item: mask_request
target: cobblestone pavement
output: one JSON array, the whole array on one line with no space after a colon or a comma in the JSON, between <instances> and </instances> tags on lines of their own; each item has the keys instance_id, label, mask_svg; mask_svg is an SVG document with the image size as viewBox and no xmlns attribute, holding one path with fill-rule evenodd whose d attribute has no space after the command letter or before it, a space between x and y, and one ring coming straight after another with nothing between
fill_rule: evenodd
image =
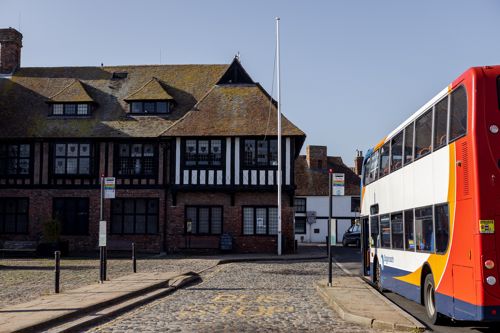
<instances>
[{"instance_id":1,"label":"cobblestone pavement","mask_svg":"<svg viewBox=\"0 0 500 333\"><path fill-rule=\"evenodd\" d=\"M330 309L314 289L313 282L325 277L327 270L327 262L236 263L220 266L202 275L203 279L202 283L178 291L173 294L125 314L109 322L88 330L93 333L146 332L318 332L366 332L375 331L346 322L339 318L334 311ZM343 274L340 270L336 269L334 275Z\"/></svg>"},{"instance_id":2,"label":"cobblestone pavement","mask_svg":"<svg viewBox=\"0 0 500 333\"><path fill-rule=\"evenodd\" d=\"M54 289L54 261L49 259L0 259L0 307L26 302L44 295L52 293ZM99 275L99 259L82 259L68 258L61 260L61 291L74 289L97 282ZM218 260L210 259L196 259L174 258L169 257L158 259L151 258L145 259L138 259L138 272L177 272L198 271L215 265ZM132 264L130 259L109 259L108 264L108 280L132 273Z\"/></svg>"}]
</instances>

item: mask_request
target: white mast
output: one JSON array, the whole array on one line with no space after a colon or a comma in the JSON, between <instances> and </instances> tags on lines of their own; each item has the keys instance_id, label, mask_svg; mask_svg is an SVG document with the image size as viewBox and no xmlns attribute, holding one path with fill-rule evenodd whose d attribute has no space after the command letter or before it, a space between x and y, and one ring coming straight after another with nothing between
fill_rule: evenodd
<instances>
[{"instance_id":1,"label":"white mast","mask_svg":"<svg viewBox=\"0 0 500 333\"><path fill-rule=\"evenodd\" d=\"M278 239L277 243L278 245L277 254L280 255L282 254L282 195L281 191L282 183L282 155L281 120L281 113L280 100L281 96L280 85L280 61L279 24L280 18L276 16L276 50L277 82L277 119L278 141L278 169L277 174L278 208Z\"/></svg>"}]
</instances>

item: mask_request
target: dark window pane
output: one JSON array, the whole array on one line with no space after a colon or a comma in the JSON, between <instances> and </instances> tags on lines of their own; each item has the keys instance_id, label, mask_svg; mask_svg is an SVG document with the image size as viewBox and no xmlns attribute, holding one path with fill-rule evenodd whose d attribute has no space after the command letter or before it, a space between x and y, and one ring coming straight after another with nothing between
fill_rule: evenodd
<instances>
[{"instance_id":1,"label":"dark window pane","mask_svg":"<svg viewBox=\"0 0 500 333\"><path fill-rule=\"evenodd\" d=\"M351 199L351 212L360 212L360 198L358 197L352 196Z\"/></svg>"},{"instance_id":2,"label":"dark window pane","mask_svg":"<svg viewBox=\"0 0 500 333\"><path fill-rule=\"evenodd\" d=\"M142 234L146 233L146 217L143 215L136 215L135 222L135 233L138 234Z\"/></svg>"},{"instance_id":3,"label":"dark window pane","mask_svg":"<svg viewBox=\"0 0 500 333\"><path fill-rule=\"evenodd\" d=\"M132 102L131 105L131 112L134 113L142 113L143 111L142 106L142 102Z\"/></svg>"},{"instance_id":4,"label":"dark window pane","mask_svg":"<svg viewBox=\"0 0 500 333\"><path fill-rule=\"evenodd\" d=\"M147 230L148 234L154 234L158 233L158 225L157 216L147 216Z\"/></svg>"},{"instance_id":5,"label":"dark window pane","mask_svg":"<svg viewBox=\"0 0 500 333\"><path fill-rule=\"evenodd\" d=\"M413 141L414 127L414 123L409 124L405 129L405 133L404 156L405 156L404 163L407 164L412 162L414 158L413 151Z\"/></svg>"},{"instance_id":6,"label":"dark window pane","mask_svg":"<svg viewBox=\"0 0 500 333\"><path fill-rule=\"evenodd\" d=\"M391 217L391 222L392 242L392 248L395 249L403 249L403 215L404 214L401 213L397 214L392 214Z\"/></svg>"},{"instance_id":7,"label":"dark window pane","mask_svg":"<svg viewBox=\"0 0 500 333\"><path fill-rule=\"evenodd\" d=\"M124 213L127 214L133 214L134 212L134 208L135 200L131 199L127 199L125 200L124 201Z\"/></svg>"},{"instance_id":8,"label":"dark window pane","mask_svg":"<svg viewBox=\"0 0 500 333\"><path fill-rule=\"evenodd\" d=\"M164 113L162 114L168 113L168 106L167 102L157 102L157 107L156 112L159 113Z\"/></svg>"},{"instance_id":9,"label":"dark window pane","mask_svg":"<svg viewBox=\"0 0 500 333\"><path fill-rule=\"evenodd\" d=\"M89 203L88 198L54 198L53 205L54 208L53 215L61 224L61 233L65 235L84 235L88 234L89 212Z\"/></svg>"},{"instance_id":10,"label":"dark window pane","mask_svg":"<svg viewBox=\"0 0 500 333\"><path fill-rule=\"evenodd\" d=\"M122 227L123 217L122 215L113 215L111 227L111 232L115 234L121 234L123 231Z\"/></svg>"},{"instance_id":11,"label":"dark window pane","mask_svg":"<svg viewBox=\"0 0 500 333\"><path fill-rule=\"evenodd\" d=\"M16 232L19 233L27 233L28 231L28 216L26 215L18 215L17 218L17 225Z\"/></svg>"},{"instance_id":12,"label":"dark window pane","mask_svg":"<svg viewBox=\"0 0 500 333\"><path fill-rule=\"evenodd\" d=\"M411 251L415 251L414 233L413 214L413 210L408 210L406 211L405 212L404 220L405 234L405 249Z\"/></svg>"},{"instance_id":13,"label":"dark window pane","mask_svg":"<svg viewBox=\"0 0 500 333\"><path fill-rule=\"evenodd\" d=\"M76 104L67 104L64 106L65 114L68 115L75 115L76 113Z\"/></svg>"},{"instance_id":14,"label":"dark window pane","mask_svg":"<svg viewBox=\"0 0 500 333\"><path fill-rule=\"evenodd\" d=\"M306 232L306 218L304 217L295 217L295 234L305 234Z\"/></svg>"},{"instance_id":15,"label":"dark window pane","mask_svg":"<svg viewBox=\"0 0 500 333\"><path fill-rule=\"evenodd\" d=\"M377 247L379 247L380 246L379 241L379 236L378 238L379 232L379 217L377 216L372 216L370 219L370 230L371 238L370 242L372 246Z\"/></svg>"},{"instance_id":16,"label":"dark window pane","mask_svg":"<svg viewBox=\"0 0 500 333\"><path fill-rule=\"evenodd\" d=\"M136 214L145 214L146 212L146 201L143 199L137 199L136 201L135 199L136 205Z\"/></svg>"},{"instance_id":17,"label":"dark window pane","mask_svg":"<svg viewBox=\"0 0 500 333\"><path fill-rule=\"evenodd\" d=\"M143 106L144 108L144 113L155 113L155 102L144 102Z\"/></svg>"},{"instance_id":18,"label":"dark window pane","mask_svg":"<svg viewBox=\"0 0 500 333\"><path fill-rule=\"evenodd\" d=\"M466 134L467 130L467 99L465 87L461 86L455 90L451 93L450 118L450 142Z\"/></svg>"},{"instance_id":19,"label":"dark window pane","mask_svg":"<svg viewBox=\"0 0 500 333\"><path fill-rule=\"evenodd\" d=\"M436 104L435 108L434 131L434 150L446 145L447 143L447 123L448 103L448 99L447 97L442 100Z\"/></svg>"},{"instance_id":20,"label":"dark window pane","mask_svg":"<svg viewBox=\"0 0 500 333\"><path fill-rule=\"evenodd\" d=\"M77 110L77 114L80 115L86 115L90 112L88 112L89 107L88 104L78 104Z\"/></svg>"},{"instance_id":21,"label":"dark window pane","mask_svg":"<svg viewBox=\"0 0 500 333\"><path fill-rule=\"evenodd\" d=\"M197 233L197 222L198 218L197 211L197 207L187 207L186 212L186 222L189 221L191 221L191 228L192 228L191 232L193 233Z\"/></svg>"},{"instance_id":22,"label":"dark window pane","mask_svg":"<svg viewBox=\"0 0 500 333\"><path fill-rule=\"evenodd\" d=\"M381 243L381 247L384 248L390 248L391 246L391 241L390 236L391 238L390 222L389 215L384 215L380 217L380 223Z\"/></svg>"},{"instance_id":23,"label":"dark window pane","mask_svg":"<svg viewBox=\"0 0 500 333\"><path fill-rule=\"evenodd\" d=\"M211 233L214 234L220 234L222 231L222 208L218 207L213 207L211 213L212 214L211 219Z\"/></svg>"},{"instance_id":24,"label":"dark window pane","mask_svg":"<svg viewBox=\"0 0 500 333\"><path fill-rule=\"evenodd\" d=\"M196 153L197 149L197 145L196 140L186 140L186 144L185 161L186 166L191 166L196 165L197 155Z\"/></svg>"},{"instance_id":25,"label":"dark window pane","mask_svg":"<svg viewBox=\"0 0 500 333\"><path fill-rule=\"evenodd\" d=\"M428 110L426 113L416 120L415 127L415 157L419 158L428 154L431 152L431 145L432 123L432 110Z\"/></svg>"},{"instance_id":26,"label":"dark window pane","mask_svg":"<svg viewBox=\"0 0 500 333\"><path fill-rule=\"evenodd\" d=\"M401 132L395 136L391 141L391 172L401 168L403 156L402 157L403 149L403 132Z\"/></svg>"},{"instance_id":27,"label":"dark window pane","mask_svg":"<svg viewBox=\"0 0 500 333\"><path fill-rule=\"evenodd\" d=\"M378 179L379 156L379 151L377 151L371 156L370 160L368 180L368 183L370 183Z\"/></svg>"},{"instance_id":28,"label":"dark window pane","mask_svg":"<svg viewBox=\"0 0 500 333\"><path fill-rule=\"evenodd\" d=\"M425 251L434 252L433 229L432 207L427 207L423 208L415 209L415 230L416 242L417 250L421 251Z\"/></svg>"},{"instance_id":29,"label":"dark window pane","mask_svg":"<svg viewBox=\"0 0 500 333\"><path fill-rule=\"evenodd\" d=\"M256 150L255 141L253 140L244 140L244 165L249 166L251 166L255 164Z\"/></svg>"},{"instance_id":30,"label":"dark window pane","mask_svg":"<svg viewBox=\"0 0 500 333\"><path fill-rule=\"evenodd\" d=\"M260 166L267 166L268 164L268 142L266 141L261 140L257 141L257 165Z\"/></svg>"},{"instance_id":31,"label":"dark window pane","mask_svg":"<svg viewBox=\"0 0 500 333\"><path fill-rule=\"evenodd\" d=\"M270 140L269 141L269 165L273 166L277 166L278 164L278 148L277 141L276 139L272 139Z\"/></svg>"},{"instance_id":32,"label":"dark window pane","mask_svg":"<svg viewBox=\"0 0 500 333\"><path fill-rule=\"evenodd\" d=\"M449 235L449 220L448 207L447 203L442 205L435 206L435 215L436 237L436 252L440 253L444 253L448 247Z\"/></svg>"},{"instance_id":33,"label":"dark window pane","mask_svg":"<svg viewBox=\"0 0 500 333\"><path fill-rule=\"evenodd\" d=\"M245 207L243 210L243 234L247 235L251 235L254 234L254 209L249 207Z\"/></svg>"},{"instance_id":34,"label":"dark window pane","mask_svg":"<svg viewBox=\"0 0 500 333\"><path fill-rule=\"evenodd\" d=\"M390 150L390 146L388 141L387 143L382 146L380 150L380 177L384 176L389 174L389 161L390 155L389 157Z\"/></svg>"},{"instance_id":35,"label":"dark window pane","mask_svg":"<svg viewBox=\"0 0 500 333\"><path fill-rule=\"evenodd\" d=\"M124 221L123 226L123 233L130 234L134 233L134 216L132 215L126 215L122 217Z\"/></svg>"},{"instance_id":36,"label":"dark window pane","mask_svg":"<svg viewBox=\"0 0 500 333\"><path fill-rule=\"evenodd\" d=\"M15 233L16 231L16 215L15 215L8 214L4 216L4 227L5 233Z\"/></svg>"},{"instance_id":37,"label":"dark window pane","mask_svg":"<svg viewBox=\"0 0 500 333\"><path fill-rule=\"evenodd\" d=\"M198 225L198 231L200 234L209 233L209 208L199 208Z\"/></svg>"}]
</instances>

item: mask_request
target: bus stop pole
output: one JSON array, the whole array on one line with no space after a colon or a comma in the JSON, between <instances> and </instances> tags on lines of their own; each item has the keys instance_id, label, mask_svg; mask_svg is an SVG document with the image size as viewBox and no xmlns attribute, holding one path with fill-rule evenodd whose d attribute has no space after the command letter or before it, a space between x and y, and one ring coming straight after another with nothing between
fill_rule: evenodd
<instances>
[{"instance_id":1,"label":"bus stop pole","mask_svg":"<svg viewBox=\"0 0 500 333\"><path fill-rule=\"evenodd\" d=\"M332 185L333 170L329 168L329 208L328 229L328 235L327 239L328 239L327 243L328 255L329 268L328 269L328 286L331 287L332 285L332 268L333 270L332 263L332 256L331 237L332 227L331 229L332 213Z\"/></svg>"}]
</instances>

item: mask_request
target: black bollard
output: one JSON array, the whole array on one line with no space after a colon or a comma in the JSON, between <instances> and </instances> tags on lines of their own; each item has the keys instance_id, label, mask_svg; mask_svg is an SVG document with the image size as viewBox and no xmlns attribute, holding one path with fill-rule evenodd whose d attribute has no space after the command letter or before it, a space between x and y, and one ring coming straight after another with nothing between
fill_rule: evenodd
<instances>
[{"instance_id":1,"label":"black bollard","mask_svg":"<svg viewBox=\"0 0 500 333\"><path fill-rule=\"evenodd\" d=\"M133 273L136 273L137 272L136 257L135 243L132 243L132 253L133 269Z\"/></svg>"},{"instance_id":2,"label":"black bollard","mask_svg":"<svg viewBox=\"0 0 500 333\"><path fill-rule=\"evenodd\" d=\"M60 289L60 251L55 251L55 293L59 293Z\"/></svg>"}]
</instances>

